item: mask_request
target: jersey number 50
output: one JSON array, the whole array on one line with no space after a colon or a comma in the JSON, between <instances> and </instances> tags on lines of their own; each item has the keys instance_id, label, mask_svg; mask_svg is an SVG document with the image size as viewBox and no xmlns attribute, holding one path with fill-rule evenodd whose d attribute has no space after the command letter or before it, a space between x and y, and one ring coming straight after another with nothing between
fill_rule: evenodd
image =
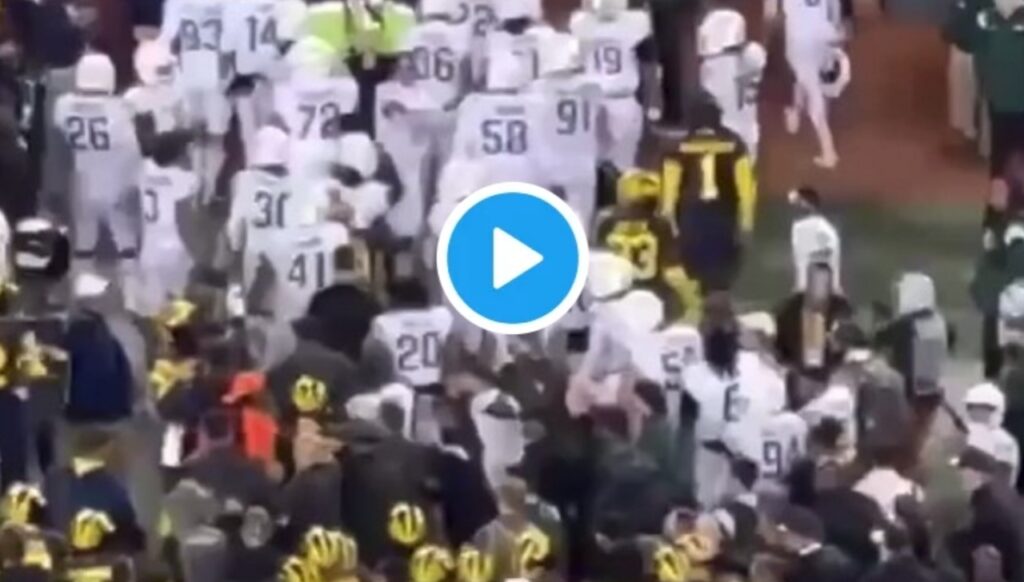
<instances>
[{"instance_id":1,"label":"jersey number 50","mask_svg":"<svg viewBox=\"0 0 1024 582\"><path fill-rule=\"evenodd\" d=\"M482 121L481 130L483 140L482 149L487 155L508 154L523 154L528 150L527 123L522 119L489 119Z\"/></svg>"}]
</instances>

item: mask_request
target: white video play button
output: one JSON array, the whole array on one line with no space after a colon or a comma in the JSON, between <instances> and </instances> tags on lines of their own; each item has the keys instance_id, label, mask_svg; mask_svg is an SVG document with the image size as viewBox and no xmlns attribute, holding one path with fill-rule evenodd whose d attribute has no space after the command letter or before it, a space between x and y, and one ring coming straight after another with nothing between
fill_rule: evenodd
<instances>
[{"instance_id":1,"label":"white video play button","mask_svg":"<svg viewBox=\"0 0 1024 582\"><path fill-rule=\"evenodd\" d=\"M493 243L492 268L492 285L495 290L500 289L539 264L544 260L542 255L512 236L500 228L494 228L492 237Z\"/></svg>"}]
</instances>

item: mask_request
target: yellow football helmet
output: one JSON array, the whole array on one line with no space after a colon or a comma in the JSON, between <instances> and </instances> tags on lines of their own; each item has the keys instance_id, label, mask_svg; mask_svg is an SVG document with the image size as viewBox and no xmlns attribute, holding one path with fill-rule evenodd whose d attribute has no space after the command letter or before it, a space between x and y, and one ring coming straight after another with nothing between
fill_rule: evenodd
<instances>
[{"instance_id":1,"label":"yellow football helmet","mask_svg":"<svg viewBox=\"0 0 1024 582\"><path fill-rule=\"evenodd\" d=\"M75 550L85 552L94 550L100 547L107 535L113 533L117 528L109 516L104 512L91 509L83 509L77 513L70 527L70 543Z\"/></svg>"},{"instance_id":2,"label":"yellow football helmet","mask_svg":"<svg viewBox=\"0 0 1024 582\"><path fill-rule=\"evenodd\" d=\"M422 509L414 504L402 502L395 505L389 513L388 531L392 540L405 547L411 547L422 541L426 534L426 518Z\"/></svg>"},{"instance_id":3,"label":"yellow football helmet","mask_svg":"<svg viewBox=\"0 0 1024 582\"><path fill-rule=\"evenodd\" d=\"M318 569L301 558L292 556L283 564L282 569L278 577L279 582L323 582L323 579Z\"/></svg>"},{"instance_id":4,"label":"yellow football helmet","mask_svg":"<svg viewBox=\"0 0 1024 582\"><path fill-rule=\"evenodd\" d=\"M689 562L685 556L675 548L668 544L664 543L659 543L655 548L652 556L654 573L658 582L684 582L687 578L690 569Z\"/></svg>"},{"instance_id":5,"label":"yellow football helmet","mask_svg":"<svg viewBox=\"0 0 1024 582\"><path fill-rule=\"evenodd\" d=\"M655 201L660 197L662 185L660 177L657 173L636 168L623 171L617 182L617 197L620 204L630 204L647 201Z\"/></svg>"},{"instance_id":6,"label":"yellow football helmet","mask_svg":"<svg viewBox=\"0 0 1024 582\"><path fill-rule=\"evenodd\" d=\"M30 525L35 510L46 506L46 501L39 488L23 483L14 483L9 488L3 500L4 517L7 522L22 525Z\"/></svg>"},{"instance_id":7,"label":"yellow football helmet","mask_svg":"<svg viewBox=\"0 0 1024 582\"><path fill-rule=\"evenodd\" d=\"M184 299L174 299L165 306L157 316L157 320L166 328L170 330L179 328L189 323L197 310L197 306L193 303Z\"/></svg>"},{"instance_id":8,"label":"yellow football helmet","mask_svg":"<svg viewBox=\"0 0 1024 582\"><path fill-rule=\"evenodd\" d=\"M494 561L492 556L488 555L472 545L467 544L460 549L457 562L457 576L458 582L491 582L494 576Z\"/></svg>"},{"instance_id":9,"label":"yellow football helmet","mask_svg":"<svg viewBox=\"0 0 1024 582\"><path fill-rule=\"evenodd\" d=\"M708 562L718 555L718 551L717 542L704 535L692 532L684 534L675 540L674 544L687 557L689 561L695 564L702 564Z\"/></svg>"},{"instance_id":10,"label":"yellow football helmet","mask_svg":"<svg viewBox=\"0 0 1024 582\"><path fill-rule=\"evenodd\" d=\"M529 578L533 576L543 563L551 554L551 541L549 536L537 527L530 526L516 538L516 565L521 576Z\"/></svg>"},{"instance_id":11,"label":"yellow football helmet","mask_svg":"<svg viewBox=\"0 0 1024 582\"><path fill-rule=\"evenodd\" d=\"M292 399L293 403L300 414L313 414L323 411L327 404L327 391L326 384L320 380L304 374L294 382L292 390Z\"/></svg>"},{"instance_id":12,"label":"yellow football helmet","mask_svg":"<svg viewBox=\"0 0 1024 582\"><path fill-rule=\"evenodd\" d=\"M411 582L442 582L447 579L455 568L454 558L449 550L443 547L435 545L426 545L417 549L413 554L409 563L409 573Z\"/></svg>"},{"instance_id":13,"label":"yellow football helmet","mask_svg":"<svg viewBox=\"0 0 1024 582\"><path fill-rule=\"evenodd\" d=\"M310 529L305 536L303 542L303 552L306 562L319 569L335 569L345 571L351 571L356 569L358 562L358 548L354 539L337 530L329 530L318 526Z\"/></svg>"}]
</instances>

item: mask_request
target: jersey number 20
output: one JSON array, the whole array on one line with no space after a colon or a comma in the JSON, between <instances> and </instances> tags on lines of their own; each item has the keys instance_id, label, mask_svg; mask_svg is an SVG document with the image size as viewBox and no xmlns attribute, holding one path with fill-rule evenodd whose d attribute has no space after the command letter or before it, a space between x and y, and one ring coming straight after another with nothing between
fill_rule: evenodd
<instances>
[{"instance_id":1,"label":"jersey number 20","mask_svg":"<svg viewBox=\"0 0 1024 582\"><path fill-rule=\"evenodd\" d=\"M440 366L441 356L441 335L435 331L428 331L419 336L411 334L403 334L397 338L398 355L397 360L397 369L402 372L411 372L423 369L433 369Z\"/></svg>"}]
</instances>

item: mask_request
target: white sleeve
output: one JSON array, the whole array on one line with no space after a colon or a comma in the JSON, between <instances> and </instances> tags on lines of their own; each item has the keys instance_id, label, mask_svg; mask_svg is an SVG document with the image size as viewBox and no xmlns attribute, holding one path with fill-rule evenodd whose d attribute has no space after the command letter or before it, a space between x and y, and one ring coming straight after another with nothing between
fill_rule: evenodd
<instances>
[{"instance_id":1,"label":"white sleeve","mask_svg":"<svg viewBox=\"0 0 1024 582\"><path fill-rule=\"evenodd\" d=\"M177 36L180 24L180 4L181 0L166 0L164 7L161 28L158 40L166 46L173 46L173 42Z\"/></svg>"},{"instance_id":2,"label":"white sleeve","mask_svg":"<svg viewBox=\"0 0 1024 582\"><path fill-rule=\"evenodd\" d=\"M243 215L242 187L244 174L237 174L232 181L232 203L230 212L226 227L226 232L230 248L234 251L241 251L244 244L245 228L245 219Z\"/></svg>"}]
</instances>

